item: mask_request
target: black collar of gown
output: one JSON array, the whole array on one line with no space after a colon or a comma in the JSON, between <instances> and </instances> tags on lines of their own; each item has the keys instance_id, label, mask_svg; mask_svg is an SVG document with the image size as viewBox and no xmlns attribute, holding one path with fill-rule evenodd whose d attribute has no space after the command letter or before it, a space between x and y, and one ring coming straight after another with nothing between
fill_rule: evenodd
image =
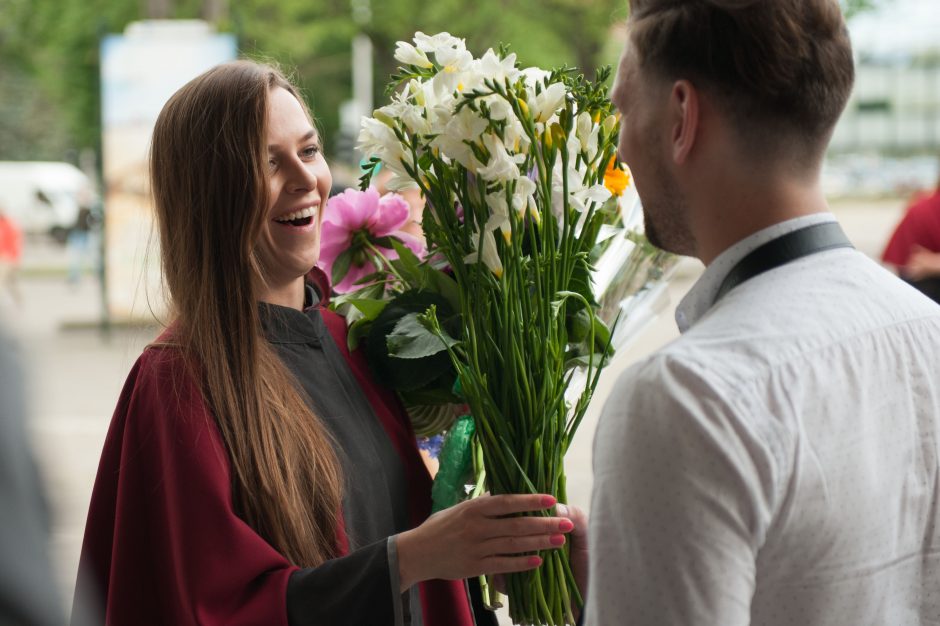
<instances>
[{"instance_id":1,"label":"black collar of gown","mask_svg":"<svg viewBox=\"0 0 940 626\"><path fill-rule=\"evenodd\" d=\"M262 328L266 339L273 344L306 344L316 347L322 346L323 337L326 330L319 311L324 305L325 298L321 297L318 286L310 282L305 282L304 307L302 311L294 308L262 302L258 304Z\"/></svg>"}]
</instances>

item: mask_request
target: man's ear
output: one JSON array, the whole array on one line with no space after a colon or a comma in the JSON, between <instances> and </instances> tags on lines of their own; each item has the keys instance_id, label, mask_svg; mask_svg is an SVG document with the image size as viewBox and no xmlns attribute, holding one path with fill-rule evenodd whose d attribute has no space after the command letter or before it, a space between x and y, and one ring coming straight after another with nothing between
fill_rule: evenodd
<instances>
[{"instance_id":1,"label":"man's ear","mask_svg":"<svg viewBox=\"0 0 940 626\"><path fill-rule=\"evenodd\" d=\"M679 80L673 84L669 102L670 116L673 125L671 135L672 157L675 164L682 164L686 162L694 146L698 136L700 116L700 107L699 94L696 88L687 80Z\"/></svg>"}]
</instances>

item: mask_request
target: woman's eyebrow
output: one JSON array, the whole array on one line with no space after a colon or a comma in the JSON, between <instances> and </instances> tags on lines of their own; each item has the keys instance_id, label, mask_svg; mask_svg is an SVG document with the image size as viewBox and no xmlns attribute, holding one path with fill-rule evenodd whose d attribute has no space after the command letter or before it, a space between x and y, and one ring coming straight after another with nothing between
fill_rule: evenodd
<instances>
[{"instance_id":1,"label":"woman's eyebrow","mask_svg":"<svg viewBox=\"0 0 940 626\"><path fill-rule=\"evenodd\" d=\"M310 129L305 135L298 140L298 143L302 143L307 141L317 136L316 129ZM275 151L280 147L277 145L272 145L267 145L268 151Z\"/></svg>"}]
</instances>

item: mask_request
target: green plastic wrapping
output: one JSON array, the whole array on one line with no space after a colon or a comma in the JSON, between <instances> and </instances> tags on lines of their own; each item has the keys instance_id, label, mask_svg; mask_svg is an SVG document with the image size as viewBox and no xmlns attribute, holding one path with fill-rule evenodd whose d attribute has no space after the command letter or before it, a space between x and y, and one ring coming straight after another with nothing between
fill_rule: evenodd
<instances>
[{"instance_id":1,"label":"green plastic wrapping","mask_svg":"<svg viewBox=\"0 0 940 626\"><path fill-rule=\"evenodd\" d=\"M471 443L475 428L474 421L470 415L464 415L457 419L445 437L439 457L439 469L432 486L432 513L440 511L455 505L465 497L466 493L465 486L472 459Z\"/></svg>"}]
</instances>

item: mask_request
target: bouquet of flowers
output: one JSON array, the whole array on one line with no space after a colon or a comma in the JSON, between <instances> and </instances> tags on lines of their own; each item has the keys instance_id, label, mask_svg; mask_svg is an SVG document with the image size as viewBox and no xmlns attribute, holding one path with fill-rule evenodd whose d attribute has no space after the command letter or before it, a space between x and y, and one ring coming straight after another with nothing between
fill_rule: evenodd
<instances>
[{"instance_id":1,"label":"bouquet of flowers","mask_svg":"<svg viewBox=\"0 0 940 626\"><path fill-rule=\"evenodd\" d=\"M423 261L401 238L375 233L363 256L375 272L357 272L356 291L338 299L349 308L351 343L368 333L368 348L376 373L419 404L466 403L473 418L453 425L474 446L469 454L477 479L474 495L486 489L493 493L549 493L566 503L564 456L588 407L602 368L611 354L611 330L600 317L592 283L593 263L620 231L600 237L603 229L623 224L617 200L630 178L615 156L620 121L607 97L607 67L592 81L568 68L548 72L535 68L522 69L505 49L474 58L462 41L446 33L430 36L418 32L412 43L399 42L395 57L402 65L390 88L398 90L391 102L363 121L358 147L370 157L362 182L365 189L380 164L392 173L390 188L418 187L426 202L423 219L427 248ZM566 549L545 552L540 569L507 577L510 616L516 623L561 625L574 622L573 610L584 602L570 570ZM384 359L427 364L421 376L412 376L412 368L374 366ZM573 399L566 392L577 370L584 379L583 390ZM341 282L352 264L332 262L333 282ZM406 369L408 381L393 380ZM324 248L329 243L325 225Z\"/></svg>"}]
</instances>

